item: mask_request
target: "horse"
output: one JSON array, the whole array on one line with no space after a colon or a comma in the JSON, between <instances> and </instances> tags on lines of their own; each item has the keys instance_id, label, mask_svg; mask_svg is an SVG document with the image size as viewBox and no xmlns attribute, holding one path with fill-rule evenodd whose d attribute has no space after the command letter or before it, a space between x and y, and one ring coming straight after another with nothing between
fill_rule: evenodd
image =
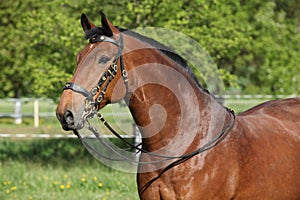
<instances>
[{"instance_id":1,"label":"horse","mask_svg":"<svg viewBox=\"0 0 300 200\"><path fill-rule=\"evenodd\" d=\"M56 110L56 115L64 130L72 130L76 135L78 130L82 129L87 119L95 116L99 110L109 104L125 100L132 116L139 128L142 136L142 144L139 148L140 152L139 165L137 171L137 186L140 199L147 200L154 200L187 199L191 200L212 199L300 199L300 98L292 98L281 100L272 100L259 105L237 115L231 110L220 104L216 98L199 83L189 66L182 57L168 49L161 43L134 32L114 26L101 11L101 27L97 27L89 20L85 14L81 14L81 24L89 43L77 55L77 66L72 78L65 86Z\"/></svg>"}]
</instances>

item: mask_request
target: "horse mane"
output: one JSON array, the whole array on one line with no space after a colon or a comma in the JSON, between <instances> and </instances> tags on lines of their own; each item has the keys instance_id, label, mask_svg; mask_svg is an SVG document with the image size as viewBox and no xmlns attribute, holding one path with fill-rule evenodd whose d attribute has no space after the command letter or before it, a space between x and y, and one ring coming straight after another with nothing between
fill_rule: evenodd
<instances>
[{"instance_id":1,"label":"horse mane","mask_svg":"<svg viewBox=\"0 0 300 200\"><path fill-rule=\"evenodd\" d=\"M198 87L199 87L205 91L205 92L209 93L209 91L202 86L199 82L192 70L184 58L183 58L178 54L172 50L168 47L154 39L147 37L135 32L123 28L117 27L119 31L125 34L135 38L152 46L156 49L158 50L166 56L173 61L179 66L194 80ZM100 27L96 27L85 31L85 39L90 39L98 35L104 35L110 37L111 37L108 32L104 29Z\"/></svg>"}]
</instances>

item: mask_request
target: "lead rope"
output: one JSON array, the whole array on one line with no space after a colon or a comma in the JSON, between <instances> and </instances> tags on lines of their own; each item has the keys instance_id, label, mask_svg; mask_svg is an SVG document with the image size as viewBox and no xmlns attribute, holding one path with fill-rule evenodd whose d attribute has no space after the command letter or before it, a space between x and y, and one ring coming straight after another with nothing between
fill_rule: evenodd
<instances>
[{"instance_id":1,"label":"lead rope","mask_svg":"<svg viewBox=\"0 0 300 200\"><path fill-rule=\"evenodd\" d=\"M234 126L235 124L235 116L234 111L227 109L230 113L230 117L223 130L212 140L208 143L197 150L191 153L180 156L166 156L155 154L138 147L140 144L136 146L132 144L126 140L111 127L108 122L104 119L102 114L98 113L96 114L98 118L115 136L128 145L133 149L137 149L141 152L146 153L152 156L157 157L163 158L162 160L158 160L149 162L144 162L138 161L133 158L129 158L117 151L105 142L96 129L86 120L88 124L88 128L94 135L97 140L107 148L117 155L122 158L119 159L108 157L100 153L93 147L86 142L78 132L76 129L74 133L90 151L92 151L94 155L96 155L101 158L114 161L128 161L133 163L142 164L153 164L162 162L175 159L179 159L166 166L159 176L166 171L171 168L191 158L196 155L208 150L212 148L222 141ZM154 181L160 177L157 177Z\"/></svg>"},{"instance_id":2,"label":"lead rope","mask_svg":"<svg viewBox=\"0 0 300 200\"><path fill-rule=\"evenodd\" d=\"M93 154L97 155L97 157L103 158L108 160L117 161L122 161L125 159L114 159L110 157L108 157L100 153L93 147L87 143L79 133L77 130L75 130L73 131L76 136L80 139L83 144L89 151L95 153ZM100 142L106 146L108 145L99 137L100 138L97 138Z\"/></svg>"}]
</instances>

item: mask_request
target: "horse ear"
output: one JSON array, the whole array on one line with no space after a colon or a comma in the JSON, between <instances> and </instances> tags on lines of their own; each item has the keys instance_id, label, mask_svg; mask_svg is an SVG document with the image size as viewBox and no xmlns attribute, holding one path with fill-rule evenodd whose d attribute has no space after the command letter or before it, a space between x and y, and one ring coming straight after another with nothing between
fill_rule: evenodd
<instances>
[{"instance_id":1,"label":"horse ear","mask_svg":"<svg viewBox=\"0 0 300 200\"><path fill-rule=\"evenodd\" d=\"M112 25L112 23L110 22L102 11L100 11L101 19L102 28L103 28L109 37L113 36L113 34L115 34L119 33L118 29Z\"/></svg>"},{"instance_id":2,"label":"horse ear","mask_svg":"<svg viewBox=\"0 0 300 200\"><path fill-rule=\"evenodd\" d=\"M97 27L92 23L90 21L84 13L82 13L81 18L81 24L84 31L88 30L92 28L93 28Z\"/></svg>"}]
</instances>

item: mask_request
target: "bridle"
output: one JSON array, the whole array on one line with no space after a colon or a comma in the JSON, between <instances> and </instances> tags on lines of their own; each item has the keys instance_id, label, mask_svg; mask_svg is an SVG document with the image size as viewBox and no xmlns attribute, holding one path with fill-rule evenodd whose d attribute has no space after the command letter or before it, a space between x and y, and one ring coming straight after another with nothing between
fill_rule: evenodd
<instances>
[{"instance_id":1,"label":"bridle","mask_svg":"<svg viewBox=\"0 0 300 200\"><path fill-rule=\"evenodd\" d=\"M119 42L107 36L103 35L96 35L92 37L89 41L91 43L104 42L108 42L113 44L117 46L118 47L118 51L112 63L100 78L96 86L92 88L90 92L88 91L84 88L77 84L73 82L67 82L63 89L64 90L71 90L78 93L82 95L86 98L86 103L85 112L89 109L93 110L98 108L103 99L109 84L115 77L118 71L118 62L120 62L121 71L121 75L123 79L126 89L126 93L127 95L128 87L128 80L127 76L128 74L125 68L123 59L122 55L123 43L123 38L121 32L120 33L120 37ZM95 97L97 93L99 93L98 97L94 100L94 96ZM90 109L92 105L93 109Z\"/></svg>"},{"instance_id":2,"label":"bridle","mask_svg":"<svg viewBox=\"0 0 300 200\"><path fill-rule=\"evenodd\" d=\"M168 165L165 169L166 170L170 167L177 165L186 160L194 156L210 149L217 145L217 144L223 140L233 127L235 124L235 116L234 111L228 109L229 117L227 122L224 126L222 130L212 139L207 143L193 152L182 155L173 156L161 155L148 151L144 149L138 145L134 145L126 140L112 128L99 112L98 109L100 104L103 100L105 94L108 87L111 82L115 77L119 69L118 62L120 63L121 73L122 78L126 88L126 97L128 94L128 74L125 68L124 61L122 56L123 44L123 39L121 31L120 36L119 42L107 36L103 35L96 35L92 37L89 41L90 43L107 42L114 44L118 47L118 51L112 63L100 78L96 86L92 88L90 92L84 88L77 84L73 82L67 82L63 89L64 90L71 90L84 96L85 98L85 105L83 117L84 122L88 124L88 128L94 135L99 142L103 144L112 151L119 155L123 159L112 159L111 157L105 156L98 152L93 147L86 143L82 137L76 129L74 130L74 134L81 140L84 145L95 153L100 157L107 159L116 161L125 160L132 162L135 162L139 164L148 164L161 162L170 160L177 159L177 160ZM130 147L139 151L139 152L146 153L154 157L161 158L156 161L148 162L141 162L134 159L130 159L122 155L104 142L101 137L97 130L92 126L88 120L96 116L114 135ZM99 94L97 98L95 99L96 94Z\"/></svg>"}]
</instances>

